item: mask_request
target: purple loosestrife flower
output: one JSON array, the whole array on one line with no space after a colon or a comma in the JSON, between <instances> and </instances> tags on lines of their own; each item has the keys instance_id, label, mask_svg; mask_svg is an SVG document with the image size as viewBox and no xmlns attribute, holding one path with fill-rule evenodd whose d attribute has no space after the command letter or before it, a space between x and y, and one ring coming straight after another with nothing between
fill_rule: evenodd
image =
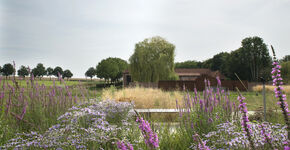
<instances>
[{"instance_id":1,"label":"purple loosestrife flower","mask_svg":"<svg viewBox=\"0 0 290 150\"><path fill-rule=\"evenodd\" d=\"M278 62L276 58L275 52L272 46L271 46L273 54L273 58L274 60L273 64L272 73L271 71L273 81L273 85L276 86L275 91L275 95L279 100L278 105L279 103L281 110L282 108L282 114L283 112L285 122L287 126L288 136L288 141L290 138L290 125L288 116L289 114L287 101L286 103L286 95L282 93L283 87L282 88L283 83L283 80L280 73L281 71L280 72L281 67ZM288 144L290 144L289 142Z\"/></svg>"},{"instance_id":2,"label":"purple loosestrife flower","mask_svg":"<svg viewBox=\"0 0 290 150\"><path fill-rule=\"evenodd\" d=\"M134 150L132 144L131 145L128 141L127 143L123 141L118 141L117 144L117 148L121 150Z\"/></svg>"},{"instance_id":3,"label":"purple loosestrife flower","mask_svg":"<svg viewBox=\"0 0 290 150\"><path fill-rule=\"evenodd\" d=\"M159 142L157 134L153 132L148 121L142 119L144 118L141 117L137 117L136 123L137 122L139 123L139 127L144 137L146 145L151 149L153 149L159 147Z\"/></svg>"},{"instance_id":4,"label":"purple loosestrife flower","mask_svg":"<svg viewBox=\"0 0 290 150\"><path fill-rule=\"evenodd\" d=\"M221 86L221 81L219 76L216 77L218 85L219 86Z\"/></svg>"},{"instance_id":5,"label":"purple loosestrife flower","mask_svg":"<svg viewBox=\"0 0 290 150\"><path fill-rule=\"evenodd\" d=\"M242 112L242 117L241 124L243 128L244 132L246 132L246 134L250 143L251 148L254 149L255 149L254 146L254 144L251 138L251 132L252 134L250 123L249 125L249 120L247 115L248 111L247 110L246 103L244 103L245 97L244 97L240 94L238 97L238 99L240 103L239 107L241 114Z\"/></svg>"}]
</instances>

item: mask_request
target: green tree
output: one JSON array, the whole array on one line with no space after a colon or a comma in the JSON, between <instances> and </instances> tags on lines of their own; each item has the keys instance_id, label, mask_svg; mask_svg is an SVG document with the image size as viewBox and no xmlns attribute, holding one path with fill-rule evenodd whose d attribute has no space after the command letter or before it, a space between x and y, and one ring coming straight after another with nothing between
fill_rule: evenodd
<instances>
[{"instance_id":1,"label":"green tree","mask_svg":"<svg viewBox=\"0 0 290 150\"><path fill-rule=\"evenodd\" d=\"M209 58L211 59L208 59L202 62L202 68L206 68L211 69L213 64L213 58Z\"/></svg>"},{"instance_id":2,"label":"green tree","mask_svg":"<svg viewBox=\"0 0 290 150\"><path fill-rule=\"evenodd\" d=\"M62 78L65 79L63 78L67 78L67 80L73 76L73 75L70 70L66 69L68 70L64 70Z\"/></svg>"},{"instance_id":3,"label":"green tree","mask_svg":"<svg viewBox=\"0 0 290 150\"><path fill-rule=\"evenodd\" d=\"M164 80L177 79L177 77L174 71L174 59L175 53L174 55L175 46L167 41L163 38L157 36L155 37L150 38L143 40L145 41L140 42L135 45L135 49L133 55L130 57L129 62L130 62L129 69L131 75L134 81L145 82L157 82L160 80Z\"/></svg>"},{"instance_id":4,"label":"green tree","mask_svg":"<svg viewBox=\"0 0 290 150\"><path fill-rule=\"evenodd\" d=\"M187 60L189 61L179 62L175 63L175 68L201 68L202 66L202 62L196 61L194 60L190 61L192 60Z\"/></svg>"},{"instance_id":5,"label":"green tree","mask_svg":"<svg viewBox=\"0 0 290 150\"><path fill-rule=\"evenodd\" d=\"M281 63L284 62L290 61L290 55L287 55L283 57L280 61Z\"/></svg>"},{"instance_id":6,"label":"green tree","mask_svg":"<svg viewBox=\"0 0 290 150\"><path fill-rule=\"evenodd\" d=\"M0 75L2 75L2 67L0 65Z\"/></svg>"},{"instance_id":7,"label":"green tree","mask_svg":"<svg viewBox=\"0 0 290 150\"><path fill-rule=\"evenodd\" d=\"M111 58L113 62L114 61L117 65L118 66L118 70L117 74L113 79L113 81L117 81L121 78L123 77L123 73L127 68L128 70L128 65L127 61L124 60L119 58Z\"/></svg>"},{"instance_id":8,"label":"green tree","mask_svg":"<svg viewBox=\"0 0 290 150\"><path fill-rule=\"evenodd\" d=\"M242 53L242 48L240 48L236 50L231 52L227 58L226 67L227 77L228 77L233 80L237 80L235 73L243 80L248 80L250 76L250 72L248 66L246 65L248 60L244 55L243 51Z\"/></svg>"},{"instance_id":9,"label":"green tree","mask_svg":"<svg viewBox=\"0 0 290 150\"><path fill-rule=\"evenodd\" d=\"M91 78L92 81L92 79L96 74L96 69L94 67L90 67L85 73L85 77L86 76Z\"/></svg>"},{"instance_id":10,"label":"green tree","mask_svg":"<svg viewBox=\"0 0 290 150\"><path fill-rule=\"evenodd\" d=\"M288 83L290 82L290 61L285 61L287 62L282 62L281 65L281 75L285 82Z\"/></svg>"},{"instance_id":11,"label":"green tree","mask_svg":"<svg viewBox=\"0 0 290 150\"><path fill-rule=\"evenodd\" d=\"M267 73L271 67L271 58L269 54L269 51L267 47L262 38L256 36L252 37L249 37L242 40L242 52L244 55L244 57L248 60L245 65L248 66L250 73L249 81L258 81L259 79L259 77L269 78L270 74L271 73Z\"/></svg>"},{"instance_id":12,"label":"green tree","mask_svg":"<svg viewBox=\"0 0 290 150\"><path fill-rule=\"evenodd\" d=\"M53 75L59 78L59 77L63 75L63 69L61 67L57 66L58 67L55 67L53 71Z\"/></svg>"},{"instance_id":13,"label":"green tree","mask_svg":"<svg viewBox=\"0 0 290 150\"><path fill-rule=\"evenodd\" d=\"M211 64L211 68L210 69L214 71L219 70L223 75L227 76L230 74L227 71L228 65L227 67L228 63L227 62L230 55L230 54L226 52L222 52L220 53L219 53L213 56Z\"/></svg>"},{"instance_id":14,"label":"green tree","mask_svg":"<svg viewBox=\"0 0 290 150\"><path fill-rule=\"evenodd\" d=\"M53 68L49 67L46 69L47 74L46 75L50 77L50 81L51 79L52 74L53 76L53 70L54 72Z\"/></svg>"},{"instance_id":15,"label":"green tree","mask_svg":"<svg viewBox=\"0 0 290 150\"><path fill-rule=\"evenodd\" d=\"M96 68L96 73L97 77L101 78L102 80L104 77L105 81L111 80L111 82L115 82L119 80L121 78L124 71L125 70L127 69L128 65L126 61L119 58L114 58L108 57L110 58L104 59L100 62L98 64Z\"/></svg>"},{"instance_id":16,"label":"green tree","mask_svg":"<svg viewBox=\"0 0 290 150\"><path fill-rule=\"evenodd\" d=\"M216 71L216 70L220 70L220 71L224 70L226 64L227 58L229 55L230 54L226 52L222 52L220 53L219 53L213 56L212 61L211 70Z\"/></svg>"},{"instance_id":17,"label":"green tree","mask_svg":"<svg viewBox=\"0 0 290 150\"><path fill-rule=\"evenodd\" d=\"M18 71L17 72L18 76L22 76L24 78L26 78L24 77L29 75L28 68L22 65Z\"/></svg>"},{"instance_id":18,"label":"green tree","mask_svg":"<svg viewBox=\"0 0 290 150\"><path fill-rule=\"evenodd\" d=\"M12 64L10 63L6 63L8 64L4 64L2 69L2 73L5 77L6 75L6 78L14 73L15 70Z\"/></svg>"},{"instance_id":19,"label":"green tree","mask_svg":"<svg viewBox=\"0 0 290 150\"><path fill-rule=\"evenodd\" d=\"M35 77L39 77L41 79L45 74L46 76L46 70L43 64L42 63L38 63L35 69L34 67L32 70L32 72Z\"/></svg>"}]
</instances>

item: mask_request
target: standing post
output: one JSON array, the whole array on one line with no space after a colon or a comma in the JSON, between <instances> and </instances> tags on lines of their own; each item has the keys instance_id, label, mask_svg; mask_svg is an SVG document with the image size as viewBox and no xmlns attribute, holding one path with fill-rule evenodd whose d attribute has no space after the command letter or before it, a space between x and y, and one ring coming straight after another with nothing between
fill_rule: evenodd
<instances>
[{"instance_id":1,"label":"standing post","mask_svg":"<svg viewBox=\"0 0 290 150\"><path fill-rule=\"evenodd\" d=\"M263 96L264 110L264 121L268 121L266 119L266 97L265 84L265 79L262 77L260 78L263 83L263 91L262 92Z\"/></svg>"}]
</instances>

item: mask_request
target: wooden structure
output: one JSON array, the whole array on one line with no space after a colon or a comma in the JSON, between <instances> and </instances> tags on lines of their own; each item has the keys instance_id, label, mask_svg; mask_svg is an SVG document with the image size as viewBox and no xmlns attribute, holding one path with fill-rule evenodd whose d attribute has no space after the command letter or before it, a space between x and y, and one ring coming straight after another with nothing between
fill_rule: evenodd
<instances>
[{"instance_id":1,"label":"wooden structure","mask_svg":"<svg viewBox=\"0 0 290 150\"><path fill-rule=\"evenodd\" d=\"M210 85L210 86L214 88L217 87L217 79L206 75L202 75L194 80L190 80L184 81L180 80L176 81L159 81L158 84L158 88L168 91L169 90L184 90L194 91L194 87L195 88L199 91L203 91L208 84L209 81ZM242 83L239 81L228 80L225 80L221 81L221 87L224 89L230 90L234 91L236 87L240 89L238 90L245 91L248 89L248 82L246 81L242 81ZM206 80L207 82L207 83L205 82Z\"/></svg>"}]
</instances>

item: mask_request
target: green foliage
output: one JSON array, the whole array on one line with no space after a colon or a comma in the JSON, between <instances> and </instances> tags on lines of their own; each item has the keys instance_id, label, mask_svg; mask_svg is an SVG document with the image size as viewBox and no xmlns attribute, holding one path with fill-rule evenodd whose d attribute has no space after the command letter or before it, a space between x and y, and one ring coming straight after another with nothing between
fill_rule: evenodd
<instances>
[{"instance_id":1,"label":"green foliage","mask_svg":"<svg viewBox=\"0 0 290 150\"><path fill-rule=\"evenodd\" d=\"M228 58L230 54L226 52L222 52L213 56L212 61L211 70L215 71L218 70L223 74L227 76L227 74L228 74L226 70L227 70L227 58Z\"/></svg>"},{"instance_id":2,"label":"green foliage","mask_svg":"<svg viewBox=\"0 0 290 150\"><path fill-rule=\"evenodd\" d=\"M6 64L4 64L2 70L2 74L7 77L8 76L12 75L13 74L15 70L12 64L8 63Z\"/></svg>"},{"instance_id":3,"label":"green foliage","mask_svg":"<svg viewBox=\"0 0 290 150\"><path fill-rule=\"evenodd\" d=\"M129 69L131 74L134 81L145 82L157 82L160 80L166 80L170 79L171 76L174 76L174 54L175 46L167 41L161 37L157 36L157 37L148 38L143 41L136 44L134 53L130 58L129 60L130 64Z\"/></svg>"},{"instance_id":4,"label":"green foliage","mask_svg":"<svg viewBox=\"0 0 290 150\"><path fill-rule=\"evenodd\" d=\"M68 79L72 77L73 75L70 70L66 69L68 70L65 70L63 73L63 77L62 75L63 79L66 78Z\"/></svg>"},{"instance_id":5,"label":"green foliage","mask_svg":"<svg viewBox=\"0 0 290 150\"><path fill-rule=\"evenodd\" d=\"M270 78L271 66L271 58L269 54L269 51L265 43L264 43L262 38L258 37L247 37L249 38L245 38L242 42L242 47L236 50L231 52L228 56L226 60L227 60L226 75L232 79L236 79L234 73L237 73L242 80L255 81L259 81L259 77L264 77L262 78L268 79Z\"/></svg>"},{"instance_id":6,"label":"green foliage","mask_svg":"<svg viewBox=\"0 0 290 150\"><path fill-rule=\"evenodd\" d=\"M290 55L285 55L280 61L281 63L285 62L290 61Z\"/></svg>"},{"instance_id":7,"label":"green foliage","mask_svg":"<svg viewBox=\"0 0 290 150\"><path fill-rule=\"evenodd\" d=\"M239 76L242 80L246 80L248 79L250 75L249 71L245 71L249 68L244 64L246 64L248 60L247 58L242 55L244 55L241 48L240 48L236 50L231 52L227 59L227 72L228 77L235 80L237 79L234 73L238 74Z\"/></svg>"},{"instance_id":8,"label":"green foliage","mask_svg":"<svg viewBox=\"0 0 290 150\"><path fill-rule=\"evenodd\" d=\"M46 70L42 63L38 63L35 69L34 67L32 70L33 75L36 77L44 77L42 76L46 75Z\"/></svg>"},{"instance_id":9,"label":"green foliage","mask_svg":"<svg viewBox=\"0 0 290 150\"><path fill-rule=\"evenodd\" d=\"M18 76L20 76L24 77L29 75L28 68L22 65L18 71L17 70Z\"/></svg>"},{"instance_id":10,"label":"green foliage","mask_svg":"<svg viewBox=\"0 0 290 150\"><path fill-rule=\"evenodd\" d=\"M290 61L285 61L287 62L282 62L281 65L281 73L282 77L286 83L289 83L290 81Z\"/></svg>"},{"instance_id":11,"label":"green foliage","mask_svg":"<svg viewBox=\"0 0 290 150\"><path fill-rule=\"evenodd\" d=\"M250 76L248 76L248 80L253 81L258 81L259 79L259 77L269 78L270 74L269 68L271 68L271 58L269 54L269 51L267 47L262 38L256 36L254 37L250 37L243 39L242 44L241 50L243 54L243 55L247 60L245 64L248 68L247 70L250 70Z\"/></svg>"},{"instance_id":12,"label":"green foliage","mask_svg":"<svg viewBox=\"0 0 290 150\"><path fill-rule=\"evenodd\" d=\"M202 62L197 61L193 60L191 61L192 60L187 60L189 61L179 62L175 63L175 68L202 68Z\"/></svg>"},{"instance_id":13,"label":"green foliage","mask_svg":"<svg viewBox=\"0 0 290 150\"><path fill-rule=\"evenodd\" d=\"M0 117L0 145L1 145L5 144L3 142L7 140L13 136L13 131L7 123L4 123L3 119L4 118Z\"/></svg>"},{"instance_id":14,"label":"green foliage","mask_svg":"<svg viewBox=\"0 0 290 150\"><path fill-rule=\"evenodd\" d=\"M96 69L94 67L90 67L85 73L85 76L90 77L92 79L96 74Z\"/></svg>"},{"instance_id":15,"label":"green foliage","mask_svg":"<svg viewBox=\"0 0 290 150\"><path fill-rule=\"evenodd\" d=\"M54 76L59 77L59 75L63 75L63 71L61 67L58 66L54 68L53 73Z\"/></svg>"},{"instance_id":16,"label":"green foliage","mask_svg":"<svg viewBox=\"0 0 290 150\"><path fill-rule=\"evenodd\" d=\"M180 150L189 149L190 146L193 139L192 140L192 135L189 135L192 133L188 133L184 128L179 128L179 126L176 127L176 132L169 131L176 125L172 124L168 124L166 125L162 125L159 131L158 137L161 139L159 145L161 150L165 150L169 148L173 150Z\"/></svg>"},{"instance_id":17,"label":"green foliage","mask_svg":"<svg viewBox=\"0 0 290 150\"><path fill-rule=\"evenodd\" d=\"M205 60L202 64L202 68L210 68L208 69L212 68L213 63L213 59L212 58Z\"/></svg>"},{"instance_id":18,"label":"green foliage","mask_svg":"<svg viewBox=\"0 0 290 150\"><path fill-rule=\"evenodd\" d=\"M126 61L119 58L114 58L110 57L106 59L104 59L100 62L98 64L96 68L96 74L99 78L103 79L104 78L106 80L110 79L112 81L110 82L115 82L119 80L122 76L123 72L126 70L128 65Z\"/></svg>"},{"instance_id":19,"label":"green foliage","mask_svg":"<svg viewBox=\"0 0 290 150\"><path fill-rule=\"evenodd\" d=\"M202 62L192 61L187 61L174 64L176 68L208 68L214 71L219 70L222 74L231 79L236 80L236 77L234 73L237 73L242 80L259 81L259 77L262 77L266 79L270 79L271 65L271 58L269 54L268 49L262 38L256 36L250 37L243 39L241 43L242 43L241 47L234 51L230 53L224 52L219 53L208 59ZM289 54L282 59L283 61L289 59Z\"/></svg>"},{"instance_id":20,"label":"green foliage","mask_svg":"<svg viewBox=\"0 0 290 150\"><path fill-rule=\"evenodd\" d=\"M47 69L46 68L47 76L52 76L53 74L53 70L54 72L53 68L49 67Z\"/></svg>"}]
</instances>

